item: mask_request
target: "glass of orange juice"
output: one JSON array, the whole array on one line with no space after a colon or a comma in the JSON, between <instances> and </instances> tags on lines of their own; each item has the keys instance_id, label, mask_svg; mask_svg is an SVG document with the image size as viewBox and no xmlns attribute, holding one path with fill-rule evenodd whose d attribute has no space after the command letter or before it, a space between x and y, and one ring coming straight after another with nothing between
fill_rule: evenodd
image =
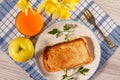
<instances>
[{"instance_id":1,"label":"glass of orange juice","mask_svg":"<svg viewBox=\"0 0 120 80\"><path fill-rule=\"evenodd\" d=\"M44 22L43 21L42 16L36 11L38 10L32 9L34 10L29 9L28 11L28 15L27 15L23 12L22 11L18 13L18 15L16 17L15 23L17 28L19 32L26 36L35 36L36 35L42 30Z\"/></svg>"}]
</instances>

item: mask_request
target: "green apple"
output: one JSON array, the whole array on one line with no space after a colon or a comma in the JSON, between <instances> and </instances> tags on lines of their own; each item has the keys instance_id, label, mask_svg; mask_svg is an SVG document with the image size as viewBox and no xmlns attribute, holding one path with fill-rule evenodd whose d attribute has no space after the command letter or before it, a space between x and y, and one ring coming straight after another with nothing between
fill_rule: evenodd
<instances>
[{"instance_id":1,"label":"green apple","mask_svg":"<svg viewBox=\"0 0 120 80\"><path fill-rule=\"evenodd\" d=\"M32 41L30 39L22 37L18 37L14 39L9 43L8 50L9 54L12 59L18 62L24 62L32 58L34 54L34 47Z\"/></svg>"}]
</instances>

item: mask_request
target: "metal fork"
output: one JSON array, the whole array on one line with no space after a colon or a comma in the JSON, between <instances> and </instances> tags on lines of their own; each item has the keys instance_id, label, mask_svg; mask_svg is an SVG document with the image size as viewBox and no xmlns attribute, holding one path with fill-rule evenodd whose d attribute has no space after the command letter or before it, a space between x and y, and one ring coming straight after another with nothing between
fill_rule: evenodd
<instances>
[{"instance_id":1,"label":"metal fork","mask_svg":"<svg viewBox=\"0 0 120 80\"><path fill-rule=\"evenodd\" d=\"M85 10L84 15L88 22L96 27L100 32L104 38L105 42L106 41L110 48L113 48L115 46L113 42L106 36L104 34L101 30L97 25L95 19L95 18L92 14L87 8L86 11Z\"/></svg>"}]
</instances>

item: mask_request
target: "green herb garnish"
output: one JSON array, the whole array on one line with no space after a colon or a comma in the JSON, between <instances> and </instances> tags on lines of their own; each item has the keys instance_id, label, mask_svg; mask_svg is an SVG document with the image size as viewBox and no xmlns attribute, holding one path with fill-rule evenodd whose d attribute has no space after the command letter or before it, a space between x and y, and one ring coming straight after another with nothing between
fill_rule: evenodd
<instances>
[{"instance_id":1,"label":"green herb garnish","mask_svg":"<svg viewBox=\"0 0 120 80\"><path fill-rule=\"evenodd\" d=\"M64 27L64 31L68 31L72 28L70 26L66 24Z\"/></svg>"},{"instance_id":2,"label":"green herb garnish","mask_svg":"<svg viewBox=\"0 0 120 80\"><path fill-rule=\"evenodd\" d=\"M89 72L90 69L82 67L81 67L79 68L78 68L77 72L74 73L70 75L67 74L67 70L65 70L65 74L63 75L61 80L73 80L75 78L73 76L79 73L83 75L84 75L88 72Z\"/></svg>"},{"instance_id":3,"label":"green herb garnish","mask_svg":"<svg viewBox=\"0 0 120 80\"><path fill-rule=\"evenodd\" d=\"M73 80L74 78L75 77L69 76L68 77L67 70L65 70L65 74L63 75L61 80Z\"/></svg>"},{"instance_id":4,"label":"green herb garnish","mask_svg":"<svg viewBox=\"0 0 120 80\"><path fill-rule=\"evenodd\" d=\"M56 39L60 34L61 33L60 30L56 29L52 29L54 30L48 32L49 34L56 35Z\"/></svg>"},{"instance_id":5,"label":"green herb garnish","mask_svg":"<svg viewBox=\"0 0 120 80\"><path fill-rule=\"evenodd\" d=\"M59 36L63 33L65 33L64 37L65 35L65 40L68 41L69 39L69 34L75 31L73 30L72 30L71 26L67 24L66 23L63 27L63 30L61 32L60 30L56 28L51 31L48 32L49 34L57 36L56 37L56 38L61 37Z\"/></svg>"},{"instance_id":6,"label":"green herb garnish","mask_svg":"<svg viewBox=\"0 0 120 80\"><path fill-rule=\"evenodd\" d=\"M81 73L81 74L85 75L85 73L86 73L90 70L87 68L80 67L77 72L77 73Z\"/></svg>"},{"instance_id":7,"label":"green herb garnish","mask_svg":"<svg viewBox=\"0 0 120 80\"><path fill-rule=\"evenodd\" d=\"M68 77L67 72L67 70L65 70L65 74L61 77L64 77L60 80L63 80L67 78Z\"/></svg>"},{"instance_id":8,"label":"green herb garnish","mask_svg":"<svg viewBox=\"0 0 120 80\"><path fill-rule=\"evenodd\" d=\"M65 36L65 40L68 41L69 41L69 37L67 33Z\"/></svg>"}]
</instances>

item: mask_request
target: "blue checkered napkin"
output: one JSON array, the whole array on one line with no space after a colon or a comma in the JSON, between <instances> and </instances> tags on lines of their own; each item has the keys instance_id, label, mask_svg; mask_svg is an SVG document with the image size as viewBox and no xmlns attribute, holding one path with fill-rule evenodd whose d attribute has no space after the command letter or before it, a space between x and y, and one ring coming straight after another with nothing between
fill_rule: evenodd
<instances>
[{"instance_id":1,"label":"blue checkered napkin","mask_svg":"<svg viewBox=\"0 0 120 80\"><path fill-rule=\"evenodd\" d=\"M100 43L102 56L101 59L100 63L99 68L103 65L114 52L119 46L120 44L120 26L113 22L113 21L108 14L101 9L93 0L81 0L80 4L76 7L75 11L71 12L71 19L74 20L81 22L82 22L88 26L95 34L97 36ZM8 54L7 47L8 49L8 44L12 39L16 37L21 36L21 35L17 30L15 26L15 18L19 11L15 5L18 0L3 0L2 4L1 2L0 5L0 49L2 50L7 54ZM104 33L106 35L115 43L115 47L113 49L109 48L107 44L104 40L99 31L92 25L91 25L87 22L85 18L82 14L83 13L85 9L89 9L94 15L96 18L97 24ZM19 66L20 66L23 70L27 72L29 76L35 80L45 80L44 78L39 72L36 65L35 64L34 57L33 59L25 63L18 63L14 62ZM46 16L44 12L41 13L44 19L45 25L46 28L48 26L46 25L56 22L51 19L51 17ZM37 1L35 0L31 0L31 5L35 8L41 1L42 0ZM36 37L32 37L31 39L35 41L36 41ZM56 21L58 21L57 19Z\"/></svg>"}]
</instances>

